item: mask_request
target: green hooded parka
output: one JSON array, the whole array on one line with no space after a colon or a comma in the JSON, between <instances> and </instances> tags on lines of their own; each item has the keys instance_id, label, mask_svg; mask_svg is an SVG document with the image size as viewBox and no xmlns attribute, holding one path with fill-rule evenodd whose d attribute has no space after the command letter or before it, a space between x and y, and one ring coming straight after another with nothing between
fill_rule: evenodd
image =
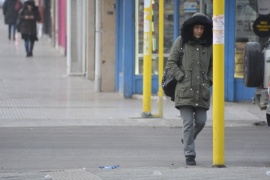
<instances>
[{"instance_id":1,"label":"green hooded parka","mask_svg":"<svg viewBox=\"0 0 270 180\"><path fill-rule=\"evenodd\" d=\"M170 69L170 74L172 74L178 82L176 86L175 93L175 107L178 108L181 106L188 106L199 107L209 109L210 103L210 88L212 85L212 72L213 68L212 61L212 22L208 17L201 13L197 13L183 23L181 31L181 37L177 38L172 47L168 60L167 65ZM204 33L200 39L195 39L193 36L193 26L199 24L204 25ZM180 67L178 66L179 62L181 47L181 42L183 49L184 53Z\"/></svg>"}]
</instances>

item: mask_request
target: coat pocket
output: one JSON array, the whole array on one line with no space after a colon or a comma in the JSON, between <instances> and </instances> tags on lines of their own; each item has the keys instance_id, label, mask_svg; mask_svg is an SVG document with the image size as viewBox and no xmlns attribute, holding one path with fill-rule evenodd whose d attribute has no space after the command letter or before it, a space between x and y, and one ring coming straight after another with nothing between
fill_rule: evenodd
<instances>
[{"instance_id":1,"label":"coat pocket","mask_svg":"<svg viewBox=\"0 0 270 180\"><path fill-rule=\"evenodd\" d=\"M202 99L207 100L207 102L210 98L210 82L207 77L203 76L203 81L201 85L201 95Z\"/></svg>"},{"instance_id":2,"label":"coat pocket","mask_svg":"<svg viewBox=\"0 0 270 180\"><path fill-rule=\"evenodd\" d=\"M177 92L177 96L183 99L185 99L193 97L194 93L193 94L192 83L192 70L185 70L184 73L185 74L184 78L180 83L178 82Z\"/></svg>"},{"instance_id":3,"label":"coat pocket","mask_svg":"<svg viewBox=\"0 0 270 180\"><path fill-rule=\"evenodd\" d=\"M210 98L210 86L209 86L205 84L203 84L202 87L202 98L205 100L209 100Z\"/></svg>"}]
</instances>

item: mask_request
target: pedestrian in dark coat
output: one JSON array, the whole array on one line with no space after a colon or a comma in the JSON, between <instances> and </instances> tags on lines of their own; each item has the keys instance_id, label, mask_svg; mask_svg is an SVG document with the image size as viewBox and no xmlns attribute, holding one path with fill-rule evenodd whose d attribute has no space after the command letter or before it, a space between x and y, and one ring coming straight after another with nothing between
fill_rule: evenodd
<instances>
[{"instance_id":1,"label":"pedestrian in dark coat","mask_svg":"<svg viewBox=\"0 0 270 180\"><path fill-rule=\"evenodd\" d=\"M212 62L212 22L208 17L201 13L196 13L182 24L181 35L174 43L170 53L167 65L170 69L170 72L178 82L175 89L175 107L180 110L181 117L183 121L183 137L182 142L184 145L184 154L186 158L186 165L196 165L195 156L196 158L195 146L194 141L203 128L207 118L207 111L210 105L210 88L212 85L212 71L213 67ZM184 52L181 65L179 68L178 64L182 46Z\"/></svg>"},{"instance_id":2,"label":"pedestrian in dark coat","mask_svg":"<svg viewBox=\"0 0 270 180\"><path fill-rule=\"evenodd\" d=\"M15 40L16 26L16 22L18 17L18 13L20 9L21 8L16 9L15 7L16 3L17 0L5 0L4 4L3 5L3 13L5 17L5 24L9 25L8 26L8 37L9 39L13 38L13 40ZM12 32L12 36L11 38L11 34ZM21 3L20 0L19 2Z\"/></svg>"},{"instance_id":3,"label":"pedestrian in dark coat","mask_svg":"<svg viewBox=\"0 0 270 180\"><path fill-rule=\"evenodd\" d=\"M33 50L35 42L36 41L38 40L37 35L37 21L40 21L41 19L39 11L37 6L35 6L35 2L32 0L28 0L23 4L23 8L19 15L19 19L20 17L22 22L20 26L20 30L22 37L23 40L24 38L25 43L26 57L32 57L33 55Z\"/></svg>"}]
</instances>

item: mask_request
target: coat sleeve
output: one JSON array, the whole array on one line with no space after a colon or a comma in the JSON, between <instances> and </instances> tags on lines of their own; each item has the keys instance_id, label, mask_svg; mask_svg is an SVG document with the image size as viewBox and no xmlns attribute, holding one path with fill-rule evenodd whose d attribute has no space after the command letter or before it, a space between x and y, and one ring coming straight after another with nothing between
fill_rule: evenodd
<instances>
[{"instance_id":1,"label":"coat sleeve","mask_svg":"<svg viewBox=\"0 0 270 180\"><path fill-rule=\"evenodd\" d=\"M170 52L168 60L166 65L169 69L169 73L178 81L182 81L184 77L184 73L183 72L178 65L181 57L181 37L178 37L174 43Z\"/></svg>"},{"instance_id":2,"label":"coat sleeve","mask_svg":"<svg viewBox=\"0 0 270 180\"><path fill-rule=\"evenodd\" d=\"M7 10L8 6L7 8L8 5L8 2L5 0L5 1L3 5L3 15L6 15Z\"/></svg>"}]
</instances>

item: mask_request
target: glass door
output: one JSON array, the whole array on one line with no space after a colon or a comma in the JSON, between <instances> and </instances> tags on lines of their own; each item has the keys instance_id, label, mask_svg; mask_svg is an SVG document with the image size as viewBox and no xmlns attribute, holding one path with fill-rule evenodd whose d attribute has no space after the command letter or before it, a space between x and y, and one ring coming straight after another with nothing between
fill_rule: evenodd
<instances>
[{"instance_id":1,"label":"glass door","mask_svg":"<svg viewBox=\"0 0 270 180\"><path fill-rule=\"evenodd\" d=\"M144 15L144 0L140 0L136 1L136 15L135 24L136 22L135 29L136 48L135 51L135 75L141 75L143 72L143 39L144 33L143 28L144 18L143 13ZM173 35L173 15L174 11L173 2L175 0L165 0L164 5L165 3L164 12L164 64L167 60L169 55L170 49L172 45L174 40ZM158 74L158 51L159 53L158 45L158 41L159 34L158 29L159 23L158 18L159 20L159 7L158 0L152 0L153 15L152 34L153 34L152 39L152 73L154 74Z\"/></svg>"}]
</instances>

